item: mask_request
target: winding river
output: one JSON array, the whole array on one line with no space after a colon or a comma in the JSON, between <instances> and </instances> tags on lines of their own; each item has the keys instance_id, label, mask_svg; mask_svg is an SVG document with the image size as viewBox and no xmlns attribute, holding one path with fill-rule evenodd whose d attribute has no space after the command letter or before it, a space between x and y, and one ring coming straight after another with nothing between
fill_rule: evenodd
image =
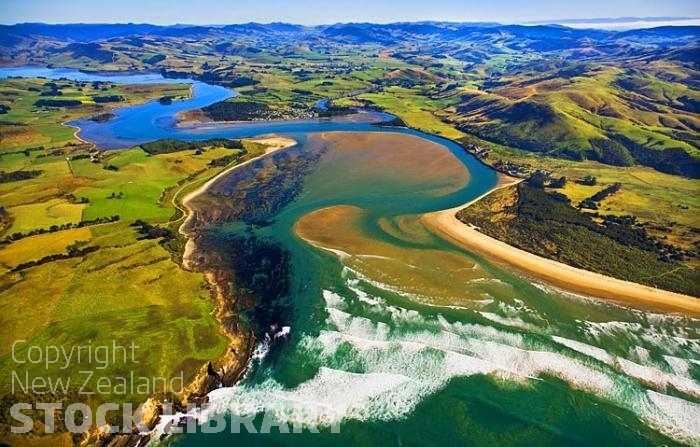
<instances>
[{"instance_id":1,"label":"winding river","mask_svg":"<svg viewBox=\"0 0 700 447\"><path fill-rule=\"evenodd\" d=\"M194 97L164 107L157 102L117 110L117 118L106 123L78 122L81 137L105 148L120 148L159 138L203 139L276 133L294 138L300 144L247 165L217 184L212 193L231 199L227 205L243 211L225 224L207 229L209 240L240 247L258 244L246 266L250 275L265 274L272 259L286 265L278 290L268 291L275 300L274 320L290 328L288 336L262 342L244 379L236 386L213 391L205 418L255 416L258 429L264 410L283 423L320 424L320 433L281 434L274 427L271 434L231 434L231 424L220 434L188 434L177 438L179 445L211 445L216 442L239 442L243 445L388 445L407 446L498 445L667 445L700 443L700 321L678 316L655 314L556 290L495 266L436 237L419 222L420 213L455 207L495 187L497 175L451 142L413 130L381 128L370 124L387 118L383 114L363 113L347 119L174 127L176 112L204 106L234 94L223 88L192 81ZM1 75L97 78L68 70L27 69L0 71ZM110 78L115 82L164 82L158 75ZM261 194L271 192L276 206L260 207Z\"/></svg>"}]
</instances>

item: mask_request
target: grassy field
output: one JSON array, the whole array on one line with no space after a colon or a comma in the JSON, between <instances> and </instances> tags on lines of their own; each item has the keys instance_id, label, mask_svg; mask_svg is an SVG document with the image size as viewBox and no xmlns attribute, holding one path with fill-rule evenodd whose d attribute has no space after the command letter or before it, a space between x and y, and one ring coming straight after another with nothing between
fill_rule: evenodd
<instances>
[{"instance_id":1,"label":"grassy field","mask_svg":"<svg viewBox=\"0 0 700 447\"><path fill-rule=\"evenodd\" d=\"M79 241L89 241L92 237L92 231L88 228L78 228L63 231L53 234L43 234L25 238L9 245L0 251L0 264L4 267L10 269L27 262L32 261L44 256L65 252L68 246Z\"/></svg>"},{"instance_id":2,"label":"grassy field","mask_svg":"<svg viewBox=\"0 0 700 447\"><path fill-rule=\"evenodd\" d=\"M632 215L645 224L647 231L660 238L666 238L670 242L686 249L693 249L698 236L694 229L700 228L700 181L662 173L650 168L641 166L617 167L590 160L578 162L553 158L514 149L508 149L501 146L494 146L489 160L505 159L521 164L531 165L533 169L542 169L552 172L553 177L565 176L569 180L565 187L556 190L568 196L575 205L614 183L622 183L621 190L601 202L600 212L607 214ZM596 177L597 185L587 186L575 183L575 179L579 179L589 175Z\"/></svg>"},{"instance_id":3,"label":"grassy field","mask_svg":"<svg viewBox=\"0 0 700 447\"><path fill-rule=\"evenodd\" d=\"M427 94L426 89L417 87L411 88L394 86L388 87L377 93L371 93L360 95L358 99L364 100L377 107L399 117L410 127L447 138L456 139L463 137L464 133L447 124L438 116L438 112L454 103L454 99L449 98L432 100ZM341 101L336 101L338 105L348 104Z\"/></svg>"},{"instance_id":4,"label":"grassy field","mask_svg":"<svg viewBox=\"0 0 700 447\"><path fill-rule=\"evenodd\" d=\"M65 223L76 223L81 222L84 205L71 204L58 198L39 203L24 205L8 208L8 211L14 219L10 232L24 232L38 228L47 228L53 225L59 225Z\"/></svg>"},{"instance_id":5,"label":"grassy field","mask_svg":"<svg viewBox=\"0 0 700 447\"><path fill-rule=\"evenodd\" d=\"M189 97L189 84L159 84L134 86L101 82L97 84L65 80L53 82L45 79L0 79L0 104L10 107L9 112L0 116L0 154L5 154L12 151L38 147L49 148L63 146L69 143L78 143L74 136L75 129L61 125L61 123L106 112L113 108L136 104L166 96L176 98ZM38 100L76 100L82 103L77 107L46 107L34 105ZM121 96L122 101L95 104L94 97Z\"/></svg>"},{"instance_id":6,"label":"grassy field","mask_svg":"<svg viewBox=\"0 0 700 447\"><path fill-rule=\"evenodd\" d=\"M210 162L245 152L251 157L265 149L258 143L244 142L244 150L212 146L151 156L140 148L99 154L98 163L80 155L90 149L71 145L68 153L46 148L27 151L2 145L0 164L3 171L40 170L41 174L34 178L0 184L0 203L10 223L3 236L119 215L119 221L53 231L23 238L0 246L0 324L13 330L0 332L0 371L8 377L13 370L22 377L70 377L74 384L86 378L78 371L95 369L96 363L73 363L65 371L54 367L47 371L43 364L17 364L12 359L10 349L14 340L28 340L17 352L26 357L28 346L62 345L67 347L82 345L128 345L132 342L141 347L136 351L137 364L112 364L98 375L112 378L134 372L137 376L173 378L183 372L185 383L208 361L218 358L225 350L226 342L212 313L214 303L208 285L201 274L184 271L174 260L173 253L155 239L143 239L131 224L138 219L176 231L178 213L172 201L222 170L223 166L211 167ZM43 262L42 257L66 253L72 247L99 247L96 251L80 256ZM33 128L50 128L57 115L68 112L57 110L42 115L27 126ZM130 392L124 395L110 395L109 399L141 403L149 396ZM85 104L70 111L71 119L95 113L93 106ZM10 80L16 87L38 85L45 81ZM36 147L43 137L23 141L23 147ZM18 265L39 260L39 265L17 270ZM11 383L3 383L0 396L11 392ZM164 91L156 86L147 96L161 96ZM73 141L71 132L68 140L53 141L59 146ZM86 388L94 390L97 382L93 379ZM121 93L127 96L128 86L120 86ZM116 166L117 170L103 169L108 165ZM137 101L132 97L125 102Z\"/></svg>"},{"instance_id":7,"label":"grassy field","mask_svg":"<svg viewBox=\"0 0 700 447\"><path fill-rule=\"evenodd\" d=\"M136 218L166 225L175 212L171 203L158 201L166 189L174 187L195 171L203 178L213 175L216 169L207 169L207 164L230 150L213 148L196 157L192 151L148 157L138 148L116 154L122 169L116 172L100 169L83 172L76 169L76 175L86 181L72 191L75 195L92 197L93 202L85 206L85 217L122 214L119 222L32 236L12 243L0 249L0 260L4 268L0 298L3 308L1 322L12 327L13 331L4 331L0 343L0 370L8 372L25 370L12 362L8 352L13 339L25 339L30 344L56 344L75 345L91 340L95 346L116 340L118 344L141 343L144 347L135 370L142 375L172 377L184 370L186 379L191 378L200 365L221 355L225 343L211 314L212 304L204 278L199 274L186 272L171 260L172 254L154 240L141 240L131 224ZM50 262L17 272L8 270L22 263L65 251L68 246L77 242L98 247L98 251L80 258ZM54 198L31 205L35 216L50 211L63 199ZM121 199L97 200L109 196L116 185L128 184ZM50 221L57 224L74 222L75 216L66 215ZM79 370L90 366L84 364L67 371L77 380ZM30 375L43 373L41 367L28 368ZM105 374L119 375L122 371L118 368L105 370ZM20 230L14 224L23 220L19 215L13 222L13 230ZM162 177L157 179L143 175L145 171ZM188 163L175 163L176 157L188 159ZM39 219L34 226L43 227L47 222ZM14 208L9 208L10 217L14 217ZM126 400L135 396L121 396Z\"/></svg>"}]
</instances>

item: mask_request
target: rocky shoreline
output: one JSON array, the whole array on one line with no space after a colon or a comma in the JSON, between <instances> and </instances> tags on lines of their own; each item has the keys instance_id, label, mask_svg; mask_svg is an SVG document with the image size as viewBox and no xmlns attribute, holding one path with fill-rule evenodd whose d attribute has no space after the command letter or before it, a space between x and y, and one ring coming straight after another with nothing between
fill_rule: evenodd
<instances>
[{"instance_id":1,"label":"rocky shoreline","mask_svg":"<svg viewBox=\"0 0 700 447\"><path fill-rule=\"evenodd\" d=\"M226 351L222 356L201 366L194 378L177 397L178 401L172 405L175 411L185 412L188 404L202 405L208 402L208 393L220 387L231 387L243 378L247 371L258 342L254 328L243 327L237 310L250 304L250 298L233 289L236 282L236 275L228 260L215 250L209 250L199 231L203 227L222 218L221 215L203 213L195 203L196 198L207 193L212 186L235 170L251 163L276 151L296 145L296 141L286 138L272 136L251 139L255 142L269 146L264 154L225 170L182 199L182 206L188 215L178 230L187 240L182 259L184 269L203 273L215 304L213 315L219 323L221 330L227 341ZM137 446L149 441L152 435L138 433L105 435L96 430L88 438L88 443L108 447L124 447ZM146 411L142 414L143 422L151 431L157 426L164 411L164 403L151 396L145 403Z\"/></svg>"},{"instance_id":2,"label":"rocky shoreline","mask_svg":"<svg viewBox=\"0 0 700 447\"><path fill-rule=\"evenodd\" d=\"M297 145L295 140L275 136L254 139L253 141L269 146L264 154L225 170L183 199L182 204L188 211L188 216L178 230L188 239L183 255L183 267L189 270L203 273L212 291L216 304L214 315L228 341L226 353L214 362L204 366L193 382L186 388L183 403L202 403L206 401L206 394L221 386L231 386L241 379L246 372L248 363L256 344L255 332L251 329L244 329L240 323L236 309L239 300L245 300L245 296L237 296L237 300L231 299L238 294L233 290L237 276L227 261L218 252L197 244L201 237L199 230L203 227L219 220L221 216L204 214L195 203L195 199L205 193L214 185L232 172L274 152Z\"/></svg>"}]
</instances>

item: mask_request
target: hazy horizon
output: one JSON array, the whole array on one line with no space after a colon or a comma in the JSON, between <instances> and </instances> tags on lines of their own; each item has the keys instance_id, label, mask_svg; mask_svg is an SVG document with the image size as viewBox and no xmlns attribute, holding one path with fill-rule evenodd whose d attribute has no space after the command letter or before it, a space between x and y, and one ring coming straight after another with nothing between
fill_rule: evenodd
<instances>
[{"instance_id":1,"label":"hazy horizon","mask_svg":"<svg viewBox=\"0 0 700 447\"><path fill-rule=\"evenodd\" d=\"M217 0L201 0L196 5L180 0L143 2L139 0L122 0L116 3L103 3L97 8L90 0L72 0L49 2L41 0L24 0L20 2L3 2L0 6L0 23L9 25L21 23L43 23L56 24L79 23L148 23L158 25L216 25L255 22L261 23L282 22L306 25L323 25L354 22L385 23L430 21L459 22L489 22L505 24L560 24L572 27L623 28L648 24L659 26L668 24L679 25L700 25L700 10L692 0L670 0L659 5L637 0L623 0L615 2L591 0L582 4L564 4L555 0L542 0L525 4L514 0L495 0L487 5L475 0L435 0L429 4L422 2L390 0L381 1L365 0L340 0L329 4L315 0L300 0L292 3L282 0L253 1L242 0L223 8Z\"/></svg>"},{"instance_id":2,"label":"hazy horizon","mask_svg":"<svg viewBox=\"0 0 700 447\"><path fill-rule=\"evenodd\" d=\"M547 20L521 22L487 21L416 20L392 21L367 21L359 22L343 21L330 23L306 24L288 21L267 21L261 22L251 21L211 23L189 23L185 22L163 23L157 23L141 21L103 22L94 22L76 21L72 22L26 21L9 23L0 21L0 25L11 26L25 24L70 25L143 25L190 27L190 26L221 27L229 25L242 25L250 23L268 24L277 23L283 23L293 25L312 26L329 26L341 24L363 23L378 24L407 23L462 23L510 25L536 26L541 25L557 25L571 28L584 29L623 30L649 28L664 26L700 26L700 18L678 17L617 17L603 18L596 18Z\"/></svg>"}]
</instances>

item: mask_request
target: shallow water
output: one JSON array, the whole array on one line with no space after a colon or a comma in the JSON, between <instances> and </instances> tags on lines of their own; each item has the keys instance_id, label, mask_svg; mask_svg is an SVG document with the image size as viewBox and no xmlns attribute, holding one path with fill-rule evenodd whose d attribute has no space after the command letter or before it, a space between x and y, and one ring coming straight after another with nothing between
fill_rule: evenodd
<instances>
[{"instance_id":1,"label":"shallow water","mask_svg":"<svg viewBox=\"0 0 700 447\"><path fill-rule=\"evenodd\" d=\"M430 144L406 134L339 134L297 136L303 144L277 166L322 150L322 156L304 180L303 191L272 217L271 225L249 227L237 222L212 230L220 235L267 239L290 253L292 284L284 297L288 304L275 323L291 326L291 338L271 343L267 353L240 385L211 392L212 414L252 415L264 411L289 424L326 423L321 434L270 435L212 434L190 434L181 438L184 445L198 445L217 440L254 442L263 445L443 445L591 445L650 445L699 442L700 436L700 325L698 321L637 311L588 298L563 293L508 273L431 235L415 217L418 213L450 207L473 198L494 185L494 175L452 144ZM264 169L261 163L242 172L220 189L235 191ZM340 434L330 433L332 423L340 423ZM315 248L299 238L296 232L315 243Z\"/></svg>"},{"instance_id":2,"label":"shallow water","mask_svg":"<svg viewBox=\"0 0 700 447\"><path fill-rule=\"evenodd\" d=\"M266 241L266 255L244 261L264 267L272 246L283 256L291 276L276 296L269 320L292 328L289 337L261 344L248 376L237 386L211 392L212 406L204 416L269 414L284 422L321 423L321 434L248 434L231 434L231 427L218 434L190 434L173 438L183 445L209 445L217 441L262 445L625 445L700 444L700 321L640 311L558 291L503 270L430 234L415 217L420 213L457 206L494 187L497 176L453 143L415 131L379 129L365 122L327 121L220 126L199 129L172 129L172 109L153 104L120 110L118 119L103 125L91 124L82 131L106 148L168 136L193 139L275 132L289 135L300 141L300 146L251 165L232 176L224 187L233 192L243 190L244 182L275 182L260 173L306 166L299 178L278 186L281 206L255 213L255 225L245 218L209 229L212 238ZM229 199L227 206L241 207L260 198L253 187L248 194ZM318 134L333 130L374 133ZM295 230L322 247L315 247L300 238ZM340 424L340 433L331 433L331 424ZM195 102L204 99L195 87Z\"/></svg>"}]
</instances>

